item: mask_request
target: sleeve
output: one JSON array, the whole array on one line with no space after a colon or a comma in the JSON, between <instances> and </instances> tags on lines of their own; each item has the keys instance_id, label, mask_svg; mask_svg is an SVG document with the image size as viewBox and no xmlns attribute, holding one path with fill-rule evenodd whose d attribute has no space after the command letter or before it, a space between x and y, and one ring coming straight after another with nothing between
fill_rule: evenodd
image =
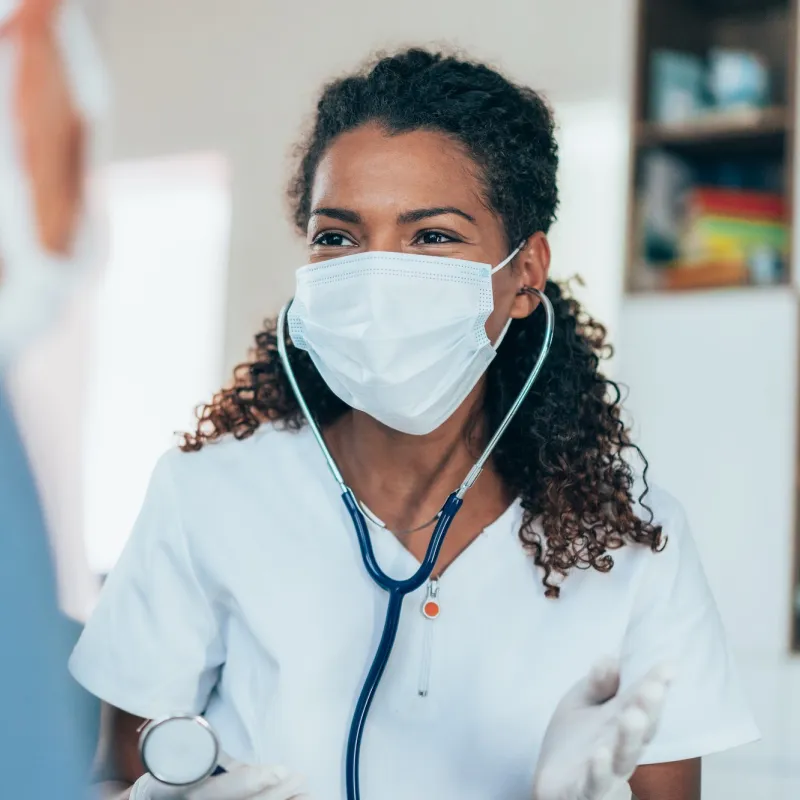
<instances>
[{"instance_id":1,"label":"sleeve","mask_svg":"<svg viewBox=\"0 0 800 800\"><path fill-rule=\"evenodd\" d=\"M60 800L78 800L85 797L85 771L91 761L92 739L80 724L80 705L74 702L73 685L66 672L66 660L69 650L68 624L59 614L46 530L28 461L0 380L0 558L0 684L3 688L3 721L0 725L0 774L2 778L2 796L9 798L42 798L54 796L54 786Z\"/></svg>"},{"instance_id":2,"label":"sleeve","mask_svg":"<svg viewBox=\"0 0 800 800\"><path fill-rule=\"evenodd\" d=\"M623 688L642 677L652 666L667 660L675 668L676 676L668 695L659 729L643 757L641 764L661 763L699 757L755 741L760 735L748 707L726 638L724 629L699 558L684 512L678 503L659 492L654 494L653 505L668 541L662 553L646 553L646 563L640 575L633 610L625 636L622 657Z\"/></svg>"},{"instance_id":3,"label":"sleeve","mask_svg":"<svg viewBox=\"0 0 800 800\"><path fill-rule=\"evenodd\" d=\"M137 716L153 718L172 713L202 713L225 657L220 627L208 588L198 576L180 514L171 469L172 453L163 457L154 470L142 508L121 557L105 583L97 605L70 659L70 670L78 682L100 699Z\"/></svg>"}]
</instances>

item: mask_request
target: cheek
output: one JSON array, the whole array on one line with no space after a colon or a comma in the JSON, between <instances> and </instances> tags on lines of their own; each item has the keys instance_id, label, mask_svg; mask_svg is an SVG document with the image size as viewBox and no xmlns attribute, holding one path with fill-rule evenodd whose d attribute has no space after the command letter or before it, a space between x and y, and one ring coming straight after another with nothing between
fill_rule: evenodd
<instances>
[{"instance_id":1,"label":"cheek","mask_svg":"<svg viewBox=\"0 0 800 800\"><path fill-rule=\"evenodd\" d=\"M493 280L493 290L494 308L485 325L487 336L494 343L500 335L508 320L514 300L516 296L517 282L510 274L504 274L502 270Z\"/></svg>"}]
</instances>

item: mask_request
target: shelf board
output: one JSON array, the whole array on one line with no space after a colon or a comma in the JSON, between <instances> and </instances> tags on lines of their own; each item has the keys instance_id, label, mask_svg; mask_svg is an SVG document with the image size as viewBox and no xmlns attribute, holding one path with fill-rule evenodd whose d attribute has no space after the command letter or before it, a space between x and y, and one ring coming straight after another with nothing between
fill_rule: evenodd
<instances>
[{"instance_id":1,"label":"shelf board","mask_svg":"<svg viewBox=\"0 0 800 800\"><path fill-rule=\"evenodd\" d=\"M678 149L741 146L748 149L780 146L787 132L791 128L788 110L784 107L778 106L758 110L721 114L711 114L686 123L672 124L641 122L636 127L636 143L641 148L661 147Z\"/></svg>"},{"instance_id":2,"label":"shelf board","mask_svg":"<svg viewBox=\"0 0 800 800\"><path fill-rule=\"evenodd\" d=\"M698 267L696 275L692 277L688 273L694 271L692 268L685 268L687 273L680 281L670 280L670 269L654 269L640 266L628 277L625 294L630 295L650 295L654 294L675 295L688 295L700 293L737 291L746 290L759 292L789 286L789 277L784 274L777 281L761 283L753 283L747 275L739 274L734 268L722 272L710 273L704 267Z\"/></svg>"},{"instance_id":3,"label":"shelf board","mask_svg":"<svg viewBox=\"0 0 800 800\"><path fill-rule=\"evenodd\" d=\"M701 10L721 15L725 15L741 13L763 13L765 10L773 8L788 8L789 4L789 0L695 0L690 4Z\"/></svg>"},{"instance_id":4,"label":"shelf board","mask_svg":"<svg viewBox=\"0 0 800 800\"><path fill-rule=\"evenodd\" d=\"M770 284L751 284L753 283L707 286L688 288L644 287L627 286L624 293L624 297L653 297L657 296L684 297L699 295L704 295L751 292L759 293L785 289L789 286L789 281L785 279L779 282Z\"/></svg>"}]
</instances>

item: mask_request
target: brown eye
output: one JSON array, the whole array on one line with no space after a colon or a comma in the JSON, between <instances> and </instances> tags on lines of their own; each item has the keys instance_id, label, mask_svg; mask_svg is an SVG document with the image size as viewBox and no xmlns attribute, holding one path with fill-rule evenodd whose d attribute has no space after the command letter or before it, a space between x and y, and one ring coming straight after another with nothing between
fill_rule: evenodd
<instances>
[{"instance_id":1,"label":"brown eye","mask_svg":"<svg viewBox=\"0 0 800 800\"><path fill-rule=\"evenodd\" d=\"M434 245L450 243L454 242L458 240L439 231L428 230L430 231L423 231L418 235L415 243L425 245Z\"/></svg>"},{"instance_id":2,"label":"brown eye","mask_svg":"<svg viewBox=\"0 0 800 800\"><path fill-rule=\"evenodd\" d=\"M354 242L349 237L342 233L338 232L326 232L321 234L313 240L312 244L325 247L349 247L356 246Z\"/></svg>"}]
</instances>

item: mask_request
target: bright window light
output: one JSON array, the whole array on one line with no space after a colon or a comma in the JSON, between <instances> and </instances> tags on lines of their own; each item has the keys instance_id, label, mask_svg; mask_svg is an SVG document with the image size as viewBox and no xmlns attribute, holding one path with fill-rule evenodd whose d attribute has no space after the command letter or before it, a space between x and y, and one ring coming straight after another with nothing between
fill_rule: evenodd
<instances>
[{"instance_id":1,"label":"bright window light","mask_svg":"<svg viewBox=\"0 0 800 800\"><path fill-rule=\"evenodd\" d=\"M223 357L226 281L230 218L230 197L227 164L223 157L211 153L114 164L104 180L110 218L110 260L98 295L95 337L84 453L85 536L89 564L96 573L107 573L120 554L140 506L156 458L176 442L175 432L192 427L194 407L219 388Z\"/></svg>"}]
</instances>

